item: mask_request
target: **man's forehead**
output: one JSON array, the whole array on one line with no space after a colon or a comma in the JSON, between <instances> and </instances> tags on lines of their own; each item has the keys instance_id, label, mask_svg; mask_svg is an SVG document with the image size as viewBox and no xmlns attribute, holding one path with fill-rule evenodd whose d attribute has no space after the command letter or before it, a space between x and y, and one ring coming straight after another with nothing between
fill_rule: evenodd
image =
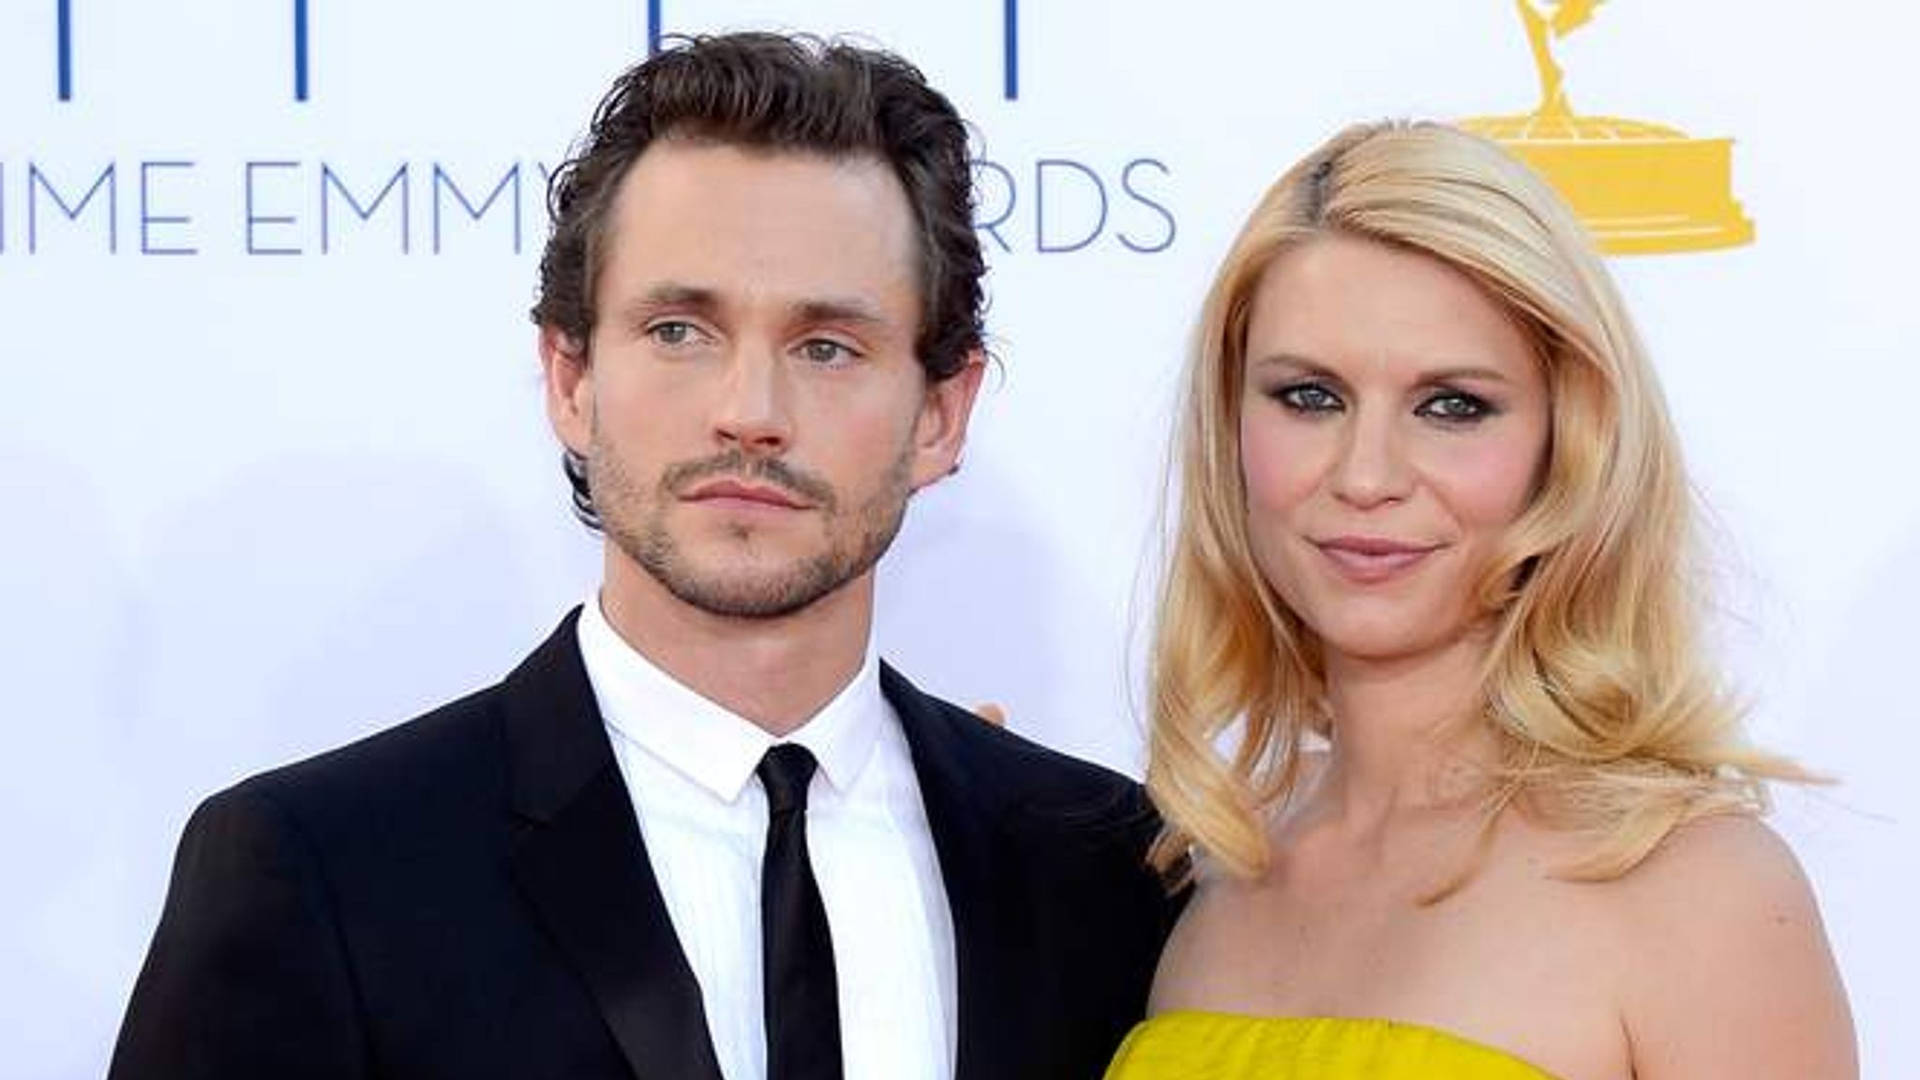
<instances>
[{"instance_id":1,"label":"man's forehead","mask_svg":"<svg viewBox=\"0 0 1920 1080\"><path fill-rule=\"evenodd\" d=\"M615 191L614 217L643 213L663 202L681 210L711 207L717 212L747 199L771 202L783 194L792 202L836 203L864 214L887 215L895 211L910 221L914 215L904 186L889 162L875 152L861 151L833 154L798 148L756 146L712 138L673 137L656 140L630 164Z\"/></svg>"},{"instance_id":2,"label":"man's forehead","mask_svg":"<svg viewBox=\"0 0 1920 1080\"><path fill-rule=\"evenodd\" d=\"M795 304L887 307L903 289L908 304L917 297L917 228L903 188L886 163L870 155L831 158L817 154L740 147L727 143L674 141L648 148L623 179L605 234L602 268L606 279L616 279L626 300L664 289L705 290L719 300L744 289Z\"/></svg>"}]
</instances>

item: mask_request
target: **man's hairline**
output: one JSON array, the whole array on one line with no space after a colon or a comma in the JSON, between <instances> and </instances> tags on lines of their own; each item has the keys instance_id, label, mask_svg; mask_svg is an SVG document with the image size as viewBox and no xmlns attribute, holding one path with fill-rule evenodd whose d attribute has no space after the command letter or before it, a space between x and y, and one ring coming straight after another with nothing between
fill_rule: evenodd
<instances>
[{"instance_id":1,"label":"man's hairline","mask_svg":"<svg viewBox=\"0 0 1920 1080\"><path fill-rule=\"evenodd\" d=\"M587 235L583 284L590 320L581 339L577 340L556 322L542 321L541 333L554 332L567 346L564 350L585 367L591 365L591 337L603 319L597 296L606 250L611 249L619 201L635 168L655 146L678 144L696 147L727 147L761 158L797 158L836 163L864 158L881 168L899 189L913 228L912 274L916 315L913 336L917 343L921 331L920 320L928 317L931 296L930 283L918 279L926 250L934 243L898 167L882 152L872 147L858 147L838 152L811 146L739 139L717 132L702 132L698 122L684 121L652 135L645 146L624 164L619 174L603 188L606 203L597 216L600 227ZM970 358L984 358L985 344L979 341L964 351L961 362L945 375L934 378L926 360L915 351L915 361L927 375L928 388L947 382L970 366Z\"/></svg>"}]
</instances>

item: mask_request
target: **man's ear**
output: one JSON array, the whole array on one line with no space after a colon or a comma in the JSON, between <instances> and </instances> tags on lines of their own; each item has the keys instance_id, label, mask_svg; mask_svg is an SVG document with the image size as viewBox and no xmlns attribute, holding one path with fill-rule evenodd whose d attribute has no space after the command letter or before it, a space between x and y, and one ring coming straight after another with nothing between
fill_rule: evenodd
<instances>
[{"instance_id":1,"label":"man's ear","mask_svg":"<svg viewBox=\"0 0 1920 1080\"><path fill-rule=\"evenodd\" d=\"M986 368L983 350L976 349L967 355L960 370L947 378L927 386L914 433L914 461L912 485L916 491L956 471L964 445L969 419Z\"/></svg>"},{"instance_id":2,"label":"man's ear","mask_svg":"<svg viewBox=\"0 0 1920 1080\"><path fill-rule=\"evenodd\" d=\"M591 444L593 415L592 378L584 345L556 327L542 325L539 335L539 349L543 372L546 410L556 435L569 450L584 455Z\"/></svg>"}]
</instances>

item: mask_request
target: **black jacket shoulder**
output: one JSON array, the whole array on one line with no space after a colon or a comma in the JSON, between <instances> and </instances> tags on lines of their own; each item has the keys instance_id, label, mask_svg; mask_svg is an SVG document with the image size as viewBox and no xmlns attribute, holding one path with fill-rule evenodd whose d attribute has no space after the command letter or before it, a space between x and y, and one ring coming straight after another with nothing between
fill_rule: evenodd
<instances>
[{"instance_id":1,"label":"black jacket shoulder","mask_svg":"<svg viewBox=\"0 0 1920 1080\"><path fill-rule=\"evenodd\" d=\"M236 802L268 802L304 829L336 837L343 832L393 833L408 830L410 823L448 823L479 811L497 815L507 780L501 754L500 687L495 686L462 698L407 721L314 756L252 776L209 798L202 808Z\"/></svg>"},{"instance_id":2,"label":"black jacket shoulder","mask_svg":"<svg viewBox=\"0 0 1920 1080\"><path fill-rule=\"evenodd\" d=\"M1106 838L1142 848L1158 830L1159 820L1139 783L1114 770L1050 749L1002 727L990 724L969 710L920 691L894 669L883 665L881 679L884 692L901 718L914 753L923 788L949 777L964 785L977 810L1023 831L1038 831L1046 840Z\"/></svg>"}]
</instances>

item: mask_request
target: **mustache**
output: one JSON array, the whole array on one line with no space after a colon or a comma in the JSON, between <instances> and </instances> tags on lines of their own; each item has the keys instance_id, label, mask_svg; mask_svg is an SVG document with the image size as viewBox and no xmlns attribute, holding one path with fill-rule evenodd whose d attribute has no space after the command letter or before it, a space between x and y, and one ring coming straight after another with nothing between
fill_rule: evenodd
<instances>
[{"instance_id":1,"label":"mustache","mask_svg":"<svg viewBox=\"0 0 1920 1080\"><path fill-rule=\"evenodd\" d=\"M781 488L801 501L832 510L838 502L832 487L825 481L776 457L748 456L740 449L734 448L708 458L672 464L663 470L660 485L663 491L676 496L694 483L720 476L729 476L768 484Z\"/></svg>"}]
</instances>

